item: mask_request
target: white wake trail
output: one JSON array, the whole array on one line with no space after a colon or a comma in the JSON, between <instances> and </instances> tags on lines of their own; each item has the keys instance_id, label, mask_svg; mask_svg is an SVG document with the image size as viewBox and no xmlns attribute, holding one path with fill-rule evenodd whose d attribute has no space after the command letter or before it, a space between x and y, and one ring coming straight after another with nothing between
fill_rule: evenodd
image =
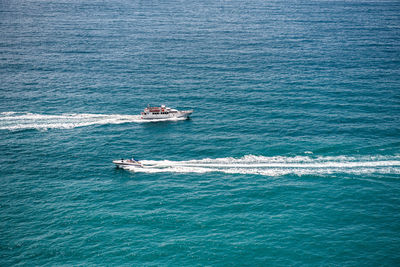
<instances>
[{"instance_id":1,"label":"white wake trail","mask_svg":"<svg viewBox=\"0 0 400 267\"><path fill-rule=\"evenodd\" d=\"M51 115L30 113L12 112L4 112L0 114L0 130L8 130L12 131L30 129L44 130L51 129L70 129L80 127L95 125L120 124L127 123L140 123L160 121L166 121L166 119L162 120L152 120L150 121L142 120L139 115L104 114L71 114Z\"/></svg>"},{"instance_id":2,"label":"white wake trail","mask_svg":"<svg viewBox=\"0 0 400 267\"><path fill-rule=\"evenodd\" d=\"M125 168L134 172L155 173L169 172L182 173L200 173L217 172L231 174L253 174L271 176L278 176L290 174L299 175L323 175L340 173L355 174L359 175L376 173L383 174L400 174L400 156L371 156L349 157L344 156L328 157L310 157L306 156L288 157L269 157L248 155L241 158L224 158L181 161L170 161L166 160L162 161L146 160L141 161L145 168L127 167Z\"/></svg>"}]
</instances>

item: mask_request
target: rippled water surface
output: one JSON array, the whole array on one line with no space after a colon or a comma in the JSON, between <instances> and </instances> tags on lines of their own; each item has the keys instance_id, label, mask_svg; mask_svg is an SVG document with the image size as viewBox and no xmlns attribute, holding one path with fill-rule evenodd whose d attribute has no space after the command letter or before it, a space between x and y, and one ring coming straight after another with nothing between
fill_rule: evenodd
<instances>
[{"instance_id":1,"label":"rippled water surface","mask_svg":"<svg viewBox=\"0 0 400 267\"><path fill-rule=\"evenodd\" d=\"M0 2L0 261L1 266L79 265L174 266L242 265L257 266L397 266L400 261L400 29L400 3L396 1L370 1L366 0L266 1L88 1L19 0ZM138 115L148 104L195 110L190 120L143 122ZM115 169L112 159L129 158L133 155L141 160L145 168Z\"/></svg>"}]
</instances>

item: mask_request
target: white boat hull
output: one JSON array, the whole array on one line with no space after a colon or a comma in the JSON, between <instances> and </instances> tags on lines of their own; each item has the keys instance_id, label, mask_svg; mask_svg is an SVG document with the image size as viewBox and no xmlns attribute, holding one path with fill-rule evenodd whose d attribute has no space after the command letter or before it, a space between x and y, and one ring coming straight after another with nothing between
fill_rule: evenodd
<instances>
[{"instance_id":1,"label":"white boat hull","mask_svg":"<svg viewBox=\"0 0 400 267\"><path fill-rule=\"evenodd\" d=\"M166 119L172 119L176 118L183 119L188 119L189 117L193 112L193 110L188 110L186 111L179 111L172 113L172 112L168 114L157 114L159 115L149 114L143 115L142 114L141 119L145 120L149 120Z\"/></svg>"},{"instance_id":2,"label":"white boat hull","mask_svg":"<svg viewBox=\"0 0 400 267\"><path fill-rule=\"evenodd\" d=\"M133 161L128 159L126 160L123 159L119 160L114 160L113 162L116 166L118 168L130 167L134 167L143 168L143 166L140 162L136 161Z\"/></svg>"},{"instance_id":3,"label":"white boat hull","mask_svg":"<svg viewBox=\"0 0 400 267\"><path fill-rule=\"evenodd\" d=\"M166 105L162 105L159 107L150 107L150 104L141 114L141 119L146 120L161 120L182 119L187 119L193 112L193 110L187 110L181 111L164 106Z\"/></svg>"}]
</instances>

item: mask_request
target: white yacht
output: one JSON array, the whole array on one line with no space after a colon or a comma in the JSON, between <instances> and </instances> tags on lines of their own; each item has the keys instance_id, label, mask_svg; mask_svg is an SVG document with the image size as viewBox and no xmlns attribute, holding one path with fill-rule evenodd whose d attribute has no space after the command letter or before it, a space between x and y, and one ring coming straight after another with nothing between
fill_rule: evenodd
<instances>
[{"instance_id":1,"label":"white yacht","mask_svg":"<svg viewBox=\"0 0 400 267\"><path fill-rule=\"evenodd\" d=\"M165 105L161 105L161 107L151 107L149 106L146 108L144 110L141 114L141 119L146 120L165 119L169 119L180 118L187 119L193 112L193 110L189 110L179 111L178 110L167 107Z\"/></svg>"},{"instance_id":2,"label":"white yacht","mask_svg":"<svg viewBox=\"0 0 400 267\"><path fill-rule=\"evenodd\" d=\"M118 168L122 168L131 166L132 167L136 167L143 168L143 164L139 161L133 158L131 159L125 159L117 160L113 160L113 162L116 166Z\"/></svg>"}]
</instances>

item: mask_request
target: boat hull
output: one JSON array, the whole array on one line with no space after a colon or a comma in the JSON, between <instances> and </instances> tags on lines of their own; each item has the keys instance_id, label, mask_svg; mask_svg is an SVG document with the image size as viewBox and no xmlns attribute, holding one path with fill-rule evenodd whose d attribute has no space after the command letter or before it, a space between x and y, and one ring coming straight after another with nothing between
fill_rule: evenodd
<instances>
[{"instance_id":1,"label":"boat hull","mask_svg":"<svg viewBox=\"0 0 400 267\"><path fill-rule=\"evenodd\" d=\"M118 168L130 167L134 167L143 168L143 166L140 162L129 160L125 160L121 159L123 160L114 160L113 162L116 166Z\"/></svg>"},{"instance_id":2,"label":"boat hull","mask_svg":"<svg viewBox=\"0 0 400 267\"><path fill-rule=\"evenodd\" d=\"M174 113L164 114L155 115L151 114L142 115L140 119L147 120L172 119L176 118L177 119L188 119L189 117L193 112L193 110L188 110L186 111L179 111Z\"/></svg>"}]
</instances>

